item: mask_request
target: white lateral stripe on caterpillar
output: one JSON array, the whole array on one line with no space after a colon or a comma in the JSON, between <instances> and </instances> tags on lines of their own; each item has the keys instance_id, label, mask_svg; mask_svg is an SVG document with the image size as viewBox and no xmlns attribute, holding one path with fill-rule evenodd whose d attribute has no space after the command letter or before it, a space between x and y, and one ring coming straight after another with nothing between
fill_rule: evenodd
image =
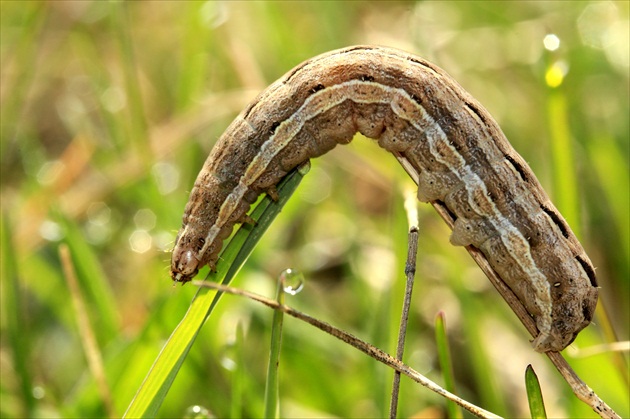
<instances>
[{"instance_id":1,"label":"white lateral stripe on caterpillar","mask_svg":"<svg viewBox=\"0 0 630 419\"><path fill-rule=\"evenodd\" d=\"M428 135L427 139L433 156L445 165L449 165L448 161L442 158L436 147L436 142L442 142L452 153L460 164L450 168L464 184L469 196L473 196L471 190L478 189L482 191L482 195L487 196L488 192L483 181L467 167L464 160L450 144L444 131L422 106L415 102L406 91L369 81L351 80L315 93L307 98L304 104L292 115L278 126L276 130L263 145L240 179L238 184L221 206L218 217L205 239L205 246L200 253L202 257L207 247L215 238L243 198L249 186L259 178L276 155L288 146L302 128L305 122L336 106L348 99L356 103L374 103L360 87L364 86L378 92L379 104L390 104L396 115L404 119L421 131L427 128L436 135ZM483 208L474 201L469 199L471 206L476 209L477 214L489 216L496 230L500 232L502 242L523 271L527 273L531 280L537 282L538 297L545 302L551 302L549 285L528 252L520 257L514 249L514 243L523 248L529 249L529 245L523 236L497 209L495 204L488 200L492 210L492 214L484 214ZM545 319L550 317L551 311L550 306L540 304L540 309ZM422 116L421 123L406 111L410 108L415 110ZM406 106L401 106L395 99L404 100Z\"/></svg>"}]
</instances>

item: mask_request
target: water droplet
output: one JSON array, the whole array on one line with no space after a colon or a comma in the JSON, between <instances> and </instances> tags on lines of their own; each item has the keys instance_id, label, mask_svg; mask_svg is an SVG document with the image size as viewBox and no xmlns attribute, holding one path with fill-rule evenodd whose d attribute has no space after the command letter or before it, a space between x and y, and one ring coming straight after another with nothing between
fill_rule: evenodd
<instances>
[{"instance_id":1,"label":"water droplet","mask_svg":"<svg viewBox=\"0 0 630 419\"><path fill-rule=\"evenodd\" d=\"M237 365L235 360L237 355L236 352L235 342L231 342L223 346L222 350L219 357L221 366L229 371L233 371L236 369Z\"/></svg>"},{"instance_id":2,"label":"water droplet","mask_svg":"<svg viewBox=\"0 0 630 419\"><path fill-rule=\"evenodd\" d=\"M201 419L214 418L215 416L206 408L202 406L198 405L194 405L187 408L184 415L184 419Z\"/></svg>"},{"instance_id":3,"label":"water droplet","mask_svg":"<svg viewBox=\"0 0 630 419\"><path fill-rule=\"evenodd\" d=\"M289 268L284 271L280 274L279 278L282 284L284 292L291 295L295 295L300 292L303 288L304 284L304 275L299 271Z\"/></svg>"}]
</instances>

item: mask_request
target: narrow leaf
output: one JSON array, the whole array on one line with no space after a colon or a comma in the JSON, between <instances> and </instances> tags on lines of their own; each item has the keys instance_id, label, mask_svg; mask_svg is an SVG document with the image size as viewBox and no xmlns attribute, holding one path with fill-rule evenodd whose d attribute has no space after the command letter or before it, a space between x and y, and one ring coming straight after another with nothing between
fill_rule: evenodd
<instances>
[{"instance_id":1,"label":"narrow leaf","mask_svg":"<svg viewBox=\"0 0 630 419\"><path fill-rule=\"evenodd\" d=\"M190 349L203 324L220 298L221 293L205 288L200 288L187 313L171 335L125 413L125 417L155 417ZM247 224L242 225L222 253L217 264L217 272L208 276L217 281L223 279L223 284L228 284L236 274L251 252L258 241L293 193L310 167L306 165L292 172L281 181L277 189L279 199L275 202L268 196L264 197L250 215L258 223L254 226Z\"/></svg>"},{"instance_id":2,"label":"narrow leaf","mask_svg":"<svg viewBox=\"0 0 630 419\"><path fill-rule=\"evenodd\" d=\"M282 332L284 313L280 310L274 310L273 315L271 343L266 383L265 398L265 410L263 418L276 418L278 415L279 390L278 385L278 373L282 336ZM282 280L278 280L276 299L280 305L284 305L284 285Z\"/></svg>"},{"instance_id":3,"label":"narrow leaf","mask_svg":"<svg viewBox=\"0 0 630 419\"><path fill-rule=\"evenodd\" d=\"M439 312L435 321L435 333L439 362L444 382L444 388L448 391L455 394L455 382L451 356L449 348L446 330L445 317L444 312ZM450 400L447 400L447 409L449 418L461 418L463 417L461 409L457 404Z\"/></svg>"},{"instance_id":4,"label":"narrow leaf","mask_svg":"<svg viewBox=\"0 0 630 419\"><path fill-rule=\"evenodd\" d=\"M547 417L539 381L530 363L527 368L525 374L525 381L531 417L534 419L546 419Z\"/></svg>"}]
</instances>

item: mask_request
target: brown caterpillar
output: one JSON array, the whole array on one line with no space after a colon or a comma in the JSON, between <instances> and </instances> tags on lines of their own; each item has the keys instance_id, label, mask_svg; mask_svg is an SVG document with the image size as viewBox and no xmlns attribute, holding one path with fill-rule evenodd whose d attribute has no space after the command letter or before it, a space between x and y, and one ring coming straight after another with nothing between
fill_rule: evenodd
<instances>
[{"instance_id":1,"label":"brown caterpillar","mask_svg":"<svg viewBox=\"0 0 630 419\"><path fill-rule=\"evenodd\" d=\"M369 46L356 46L326 53L300 64L265 90L230 125L212 150L192 189L172 255L171 276L175 281L188 282L206 264L214 267L224 239L230 235L236 222L247 221L246 211L262 192L275 193L274 186L291 170L308 159L322 155L337 145L349 143L357 131L376 140L381 147L405 157L418 173L418 199L423 202L438 201L443 202L456 219L450 240L453 245L473 245L482 251L494 269L518 297L535 320L540 333L533 342L534 349L540 352L563 350L591 320L597 303L598 289L593 266L566 222L550 201L530 168L511 146L490 114L443 70L419 57L393 49Z\"/></svg>"}]
</instances>

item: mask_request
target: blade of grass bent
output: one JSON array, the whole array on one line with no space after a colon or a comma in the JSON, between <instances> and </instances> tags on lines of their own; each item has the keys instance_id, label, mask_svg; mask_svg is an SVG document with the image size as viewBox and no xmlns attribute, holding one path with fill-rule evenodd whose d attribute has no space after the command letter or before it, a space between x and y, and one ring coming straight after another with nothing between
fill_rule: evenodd
<instances>
[{"instance_id":1,"label":"blade of grass bent","mask_svg":"<svg viewBox=\"0 0 630 419\"><path fill-rule=\"evenodd\" d=\"M193 343L200 329L216 304L221 294L209 289L200 289L193 300L190 307L182 320L172 333L126 411L124 417L152 417L156 415ZM237 232L222 253L217 264L217 272L210 275L218 281L223 277L222 284L228 284L238 271L251 252L258 241L293 193L311 166L307 163L285 177L277 187L278 201L274 202L269 196L264 197L250 215L257 222L255 226L244 224Z\"/></svg>"}]
</instances>

